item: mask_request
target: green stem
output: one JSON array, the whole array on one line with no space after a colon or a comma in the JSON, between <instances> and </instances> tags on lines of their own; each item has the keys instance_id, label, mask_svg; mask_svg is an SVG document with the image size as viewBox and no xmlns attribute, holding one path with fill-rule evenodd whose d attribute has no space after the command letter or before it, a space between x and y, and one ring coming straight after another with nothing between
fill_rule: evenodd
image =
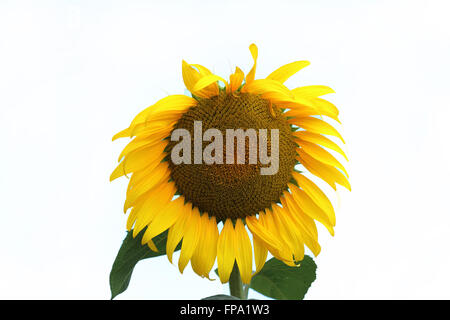
<instances>
[{"instance_id":1,"label":"green stem","mask_svg":"<svg viewBox=\"0 0 450 320\"><path fill-rule=\"evenodd\" d=\"M230 294L233 296L246 301L247 297L246 291L244 288L240 275L239 269L236 263L235 263L232 270L229 281Z\"/></svg>"}]
</instances>

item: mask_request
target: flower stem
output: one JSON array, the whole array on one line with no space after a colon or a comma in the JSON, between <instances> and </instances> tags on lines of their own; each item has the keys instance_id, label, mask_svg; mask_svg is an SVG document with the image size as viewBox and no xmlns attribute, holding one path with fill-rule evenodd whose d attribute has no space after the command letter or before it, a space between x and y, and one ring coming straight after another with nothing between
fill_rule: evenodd
<instances>
[{"instance_id":1,"label":"flower stem","mask_svg":"<svg viewBox=\"0 0 450 320\"><path fill-rule=\"evenodd\" d=\"M247 295L244 289L244 288L240 275L239 269L237 265L237 263L235 263L232 270L229 281L230 294L233 296L243 300L247 300Z\"/></svg>"}]
</instances>

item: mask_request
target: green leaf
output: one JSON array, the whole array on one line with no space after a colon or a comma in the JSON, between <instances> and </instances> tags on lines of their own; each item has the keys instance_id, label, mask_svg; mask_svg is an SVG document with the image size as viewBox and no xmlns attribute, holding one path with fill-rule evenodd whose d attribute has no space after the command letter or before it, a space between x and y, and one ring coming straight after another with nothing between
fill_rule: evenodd
<instances>
[{"instance_id":1,"label":"green leaf","mask_svg":"<svg viewBox=\"0 0 450 320\"><path fill-rule=\"evenodd\" d=\"M241 300L238 298L233 296L221 294L217 294L219 295L216 295L204 298L201 300Z\"/></svg>"},{"instance_id":2,"label":"green leaf","mask_svg":"<svg viewBox=\"0 0 450 320\"><path fill-rule=\"evenodd\" d=\"M316 270L317 266L311 257L305 255L299 267L292 267L288 266L279 260L274 258L267 261L261 271L253 277L250 286L254 290L268 297L280 300L302 300L312 283L316 278Z\"/></svg>"},{"instance_id":3,"label":"green leaf","mask_svg":"<svg viewBox=\"0 0 450 320\"><path fill-rule=\"evenodd\" d=\"M111 300L115 297L126 290L128 286L135 266L141 260L164 255L166 252L167 230L154 238L153 241L159 252L154 252L146 245L142 245L141 242L143 235L146 229L143 229L134 239L132 235L133 231L128 232L117 255L112 267L110 274L110 278ZM175 250L179 250L180 246Z\"/></svg>"}]
</instances>

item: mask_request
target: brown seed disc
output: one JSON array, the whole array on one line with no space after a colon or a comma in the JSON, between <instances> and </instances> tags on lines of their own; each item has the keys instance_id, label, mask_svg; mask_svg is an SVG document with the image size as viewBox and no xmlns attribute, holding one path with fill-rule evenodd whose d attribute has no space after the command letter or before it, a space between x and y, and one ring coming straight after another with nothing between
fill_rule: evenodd
<instances>
[{"instance_id":1,"label":"brown seed disc","mask_svg":"<svg viewBox=\"0 0 450 320\"><path fill-rule=\"evenodd\" d=\"M191 140L191 156L192 164L174 164L170 158L171 150L180 142L176 141L170 141L167 150L171 175L179 193L200 210L216 217L217 220L244 218L270 207L272 203L278 202L283 191L287 189L287 185L292 176L292 172L296 163L296 145L293 139L291 129L286 119L279 110L275 110L275 118L271 114L269 108L270 103L258 96L244 93L235 95L222 93L218 96L208 99L200 99L198 105L189 109L175 125L174 129L184 128L190 132ZM226 164L226 129L256 129L267 129L268 143L268 154L271 155L270 140L270 129L279 129L279 171L273 175L261 175L260 167L267 167L271 164L261 164L258 159L257 164L249 164L249 143L246 139L245 158L245 164ZM220 129L223 136L223 164L194 164L194 121L202 121L202 131L212 128ZM202 150L212 142L205 141ZM235 140L235 161L237 157Z\"/></svg>"}]
</instances>

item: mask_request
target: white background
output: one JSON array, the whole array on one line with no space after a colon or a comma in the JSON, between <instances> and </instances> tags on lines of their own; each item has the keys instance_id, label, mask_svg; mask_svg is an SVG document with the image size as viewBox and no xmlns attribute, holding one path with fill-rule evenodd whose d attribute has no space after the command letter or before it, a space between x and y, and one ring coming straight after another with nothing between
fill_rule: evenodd
<instances>
[{"instance_id":1,"label":"white background","mask_svg":"<svg viewBox=\"0 0 450 320\"><path fill-rule=\"evenodd\" d=\"M448 1L229 1L2 1L0 5L0 137L1 141L0 220L0 298L109 299L108 277L111 266L125 233L125 217L122 212L127 179L109 183L109 176L126 141L111 142L112 135L127 126L137 112L169 94L184 93L181 71L181 59L204 65L226 78L237 64L247 73L253 64L247 47L253 42L260 48L257 77L264 77L282 64L297 60L309 60L312 64L286 83L291 87L310 84L326 84L338 92L329 98L340 107L342 126L338 126L346 139L352 192L339 189L336 234L334 238L320 227L320 240L323 249L317 260L317 277L306 299L387 299L450 298L449 209L450 154L449 149L450 93L449 88L450 26ZM183 276L164 257L138 263L129 288L119 299L196 299L228 291L220 282L198 278L188 266Z\"/></svg>"}]
</instances>

